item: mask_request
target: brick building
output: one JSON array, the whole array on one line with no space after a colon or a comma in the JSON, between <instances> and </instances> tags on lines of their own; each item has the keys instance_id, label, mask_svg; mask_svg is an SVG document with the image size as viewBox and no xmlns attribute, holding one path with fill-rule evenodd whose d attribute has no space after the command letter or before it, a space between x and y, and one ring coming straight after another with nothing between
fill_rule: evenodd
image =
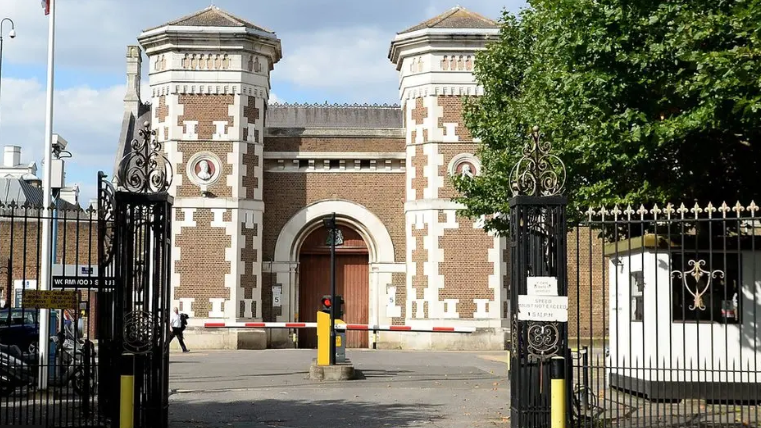
<instances>
[{"instance_id":1,"label":"brick building","mask_svg":"<svg viewBox=\"0 0 761 428\"><path fill-rule=\"evenodd\" d=\"M462 98L482 94L473 77L475 54L500 32L496 22L459 7L397 34L390 43L389 59L398 72L400 105L294 105L269 103L270 76L284 53L276 33L212 7L144 31L127 51L128 88L118 160L125 154L139 127L148 122L161 141L175 173L170 191L174 198L172 287L175 305L190 316L189 347L292 347L292 332L284 330L204 330L197 327L206 321L314 321L321 295L329 293L329 249L321 219L336 213L344 241L337 251L337 289L345 297L346 321L351 323L476 326L477 334L382 333L377 343L382 348L503 349L508 337L506 240L483 232L478 223L458 216L450 176L481 173L474 140L462 121ZM150 100L140 100L141 47L148 59ZM367 333L351 332L347 340L350 347L369 347L374 337ZM309 347L316 343L313 329L298 332L298 346Z\"/></svg>"}]
</instances>

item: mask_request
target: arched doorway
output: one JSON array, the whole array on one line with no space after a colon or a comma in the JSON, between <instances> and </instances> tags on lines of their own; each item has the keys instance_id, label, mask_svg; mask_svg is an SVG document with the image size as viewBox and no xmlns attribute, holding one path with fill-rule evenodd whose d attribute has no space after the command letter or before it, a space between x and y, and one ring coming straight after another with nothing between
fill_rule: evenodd
<instances>
[{"instance_id":1,"label":"arched doorway","mask_svg":"<svg viewBox=\"0 0 761 428\"><path fill-rule=\"evenodd\" d=\"M343 296L345 302L343 320L348 323L361 324L368 324L369 284L369 257L367 244L356 230L348 226L338 224L343 237L343 244L336 247L336 294ZM308 235L302 244L299 254L299 306L300 322L316 322L316 312L320 309L320 297L330 294L330 246L326 245L328 236L327 229L319 227ZM368 348L368 332L358 331L347 332L346 341L346 348ZM316 329L301 329L299 333L299 348L317 348Z\"/></svg>"}]
</instances>

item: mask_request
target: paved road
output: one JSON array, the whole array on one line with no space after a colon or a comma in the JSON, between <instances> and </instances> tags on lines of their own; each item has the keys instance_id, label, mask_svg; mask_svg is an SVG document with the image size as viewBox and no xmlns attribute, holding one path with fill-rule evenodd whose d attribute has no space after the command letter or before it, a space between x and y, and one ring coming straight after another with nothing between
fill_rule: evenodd
<instances>
[{"instance_id":1,"label":"paved road","mask_svg":"<svg viewBox=\"0 0 761 428\"><path fill-rule=\"evenodd\" d=\"M508 400L507 365L500 361L506 352L485 352L481 353L348 350L347 355L361 373L361 379L347 382L321 382L308 380L308 369L315 352L306 350L267 350L263 351L203 351L172 355L170 367L170 386L178 392L170 397L170 426L179 428L208 427L256 428L263 427L300 428L324 426L332 428L417 427L458 428L498 426L507 426L509 410Z\"/></svg>"}]
</instances>

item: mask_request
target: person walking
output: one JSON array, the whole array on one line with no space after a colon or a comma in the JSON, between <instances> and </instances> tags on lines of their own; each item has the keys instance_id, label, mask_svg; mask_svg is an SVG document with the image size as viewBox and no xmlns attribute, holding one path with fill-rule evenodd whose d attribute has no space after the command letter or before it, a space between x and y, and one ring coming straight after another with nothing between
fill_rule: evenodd
<instances>
[{"instance_id":1,"label":"person walking","mask_svg":"<svg viewBox=\"0 0 761 428\"><path fill-rule=\"evenodd\" d=\"M184 342L183 337L183 325L182 318L177 307L175 307L171 315L171 328L172 330L169 342L170 345L172 341L176 336L184 353L189 352Z\"/></svg>"}]
</instances>

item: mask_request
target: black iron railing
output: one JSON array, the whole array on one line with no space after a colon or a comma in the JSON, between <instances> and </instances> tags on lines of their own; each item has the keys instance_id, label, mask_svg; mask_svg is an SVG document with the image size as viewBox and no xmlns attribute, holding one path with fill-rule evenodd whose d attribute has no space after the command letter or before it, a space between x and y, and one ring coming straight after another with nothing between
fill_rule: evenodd
<instances>
[{"instance_id":1,"label":"black iron railing","mask_svg":"<svg viewBox=\"0 0 761 428\"><path fill-rule=\"evenodd\" d=\"M758 426L761 396L761 224L755 203L730 205L628 207L589 210L584 221L569 236L569 336L570 347L585 350L581 358L572 359L574 409L578 426L634 426L725 427Z\"/></svg>"}]
</instances>

